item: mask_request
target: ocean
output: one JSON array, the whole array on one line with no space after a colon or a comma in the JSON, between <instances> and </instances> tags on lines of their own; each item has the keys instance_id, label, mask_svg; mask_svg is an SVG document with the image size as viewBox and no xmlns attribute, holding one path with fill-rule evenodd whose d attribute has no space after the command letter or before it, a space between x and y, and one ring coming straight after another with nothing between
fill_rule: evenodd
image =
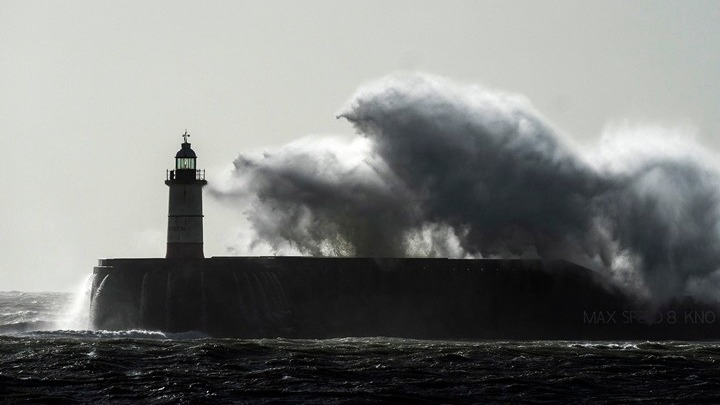
<instances>
[{"instance_id":1,"label":"ocean","mask_svg":"<svg viewBox=\"0 0 720 405\"><path fill-rule=\"evenodd\" d=\"M94 331L87 328L87 301L83 294L0 292L0 403L158 404L233 403L306 403L321 404L356 403L607 403L611 402L672 403L720 402L720 345L716 342L484 341L431 341L381 337L354 337L320 340L260 339L214 339L197 332L167 334L157 331Z\"/></svg>"}]
</instances>

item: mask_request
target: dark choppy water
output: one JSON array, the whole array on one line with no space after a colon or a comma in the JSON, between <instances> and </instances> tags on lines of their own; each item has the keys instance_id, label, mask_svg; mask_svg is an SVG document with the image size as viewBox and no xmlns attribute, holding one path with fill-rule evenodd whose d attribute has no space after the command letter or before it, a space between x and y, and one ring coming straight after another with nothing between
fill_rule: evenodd
<instances>
[{"instance_id":1,"label":"dark choppy water","mask_svg":"<svg viewBox=\"0 0 720 405\"><path fill-rule=\"evenodd\" d=\"M64 327L81 325L84 320L70 294L28 293L0 293L0 400L7 403L252 403L303 402L308 403L385 402L397 403L560 402L568 403L603 402L720 402L720 344L713 342L694 343L686 342L488 342L421 341L381 337L322 340L265 339L261 340L211 339L192 333L168 336L159 332L137 331L112 332L94 331L63 331Z\"/></svg>"}]
</instances>

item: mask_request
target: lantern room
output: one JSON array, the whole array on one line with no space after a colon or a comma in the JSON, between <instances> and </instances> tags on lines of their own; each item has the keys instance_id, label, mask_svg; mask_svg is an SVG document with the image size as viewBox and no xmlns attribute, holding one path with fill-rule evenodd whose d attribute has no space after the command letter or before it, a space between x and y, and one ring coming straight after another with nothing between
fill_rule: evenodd
<instances>
[{"instance_id":1,"label":"lantern room","mask_svg":"<svg viewBox=\"0 0 720 405\"><path fill-rule=\"evenodd\" d=\"M191 144L187 142L187 138L189 135L186 131L183 135L184 141L181 145L181 150L175 155L176 163L175 170L195 170L196 166L196 159L197 157L195 153L191 148Z\"/></svg>"}]
</instances>

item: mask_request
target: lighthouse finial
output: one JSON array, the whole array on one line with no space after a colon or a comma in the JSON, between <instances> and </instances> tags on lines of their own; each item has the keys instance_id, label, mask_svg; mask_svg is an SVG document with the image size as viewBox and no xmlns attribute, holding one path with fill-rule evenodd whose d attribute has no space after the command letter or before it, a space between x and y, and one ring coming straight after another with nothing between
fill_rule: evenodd
<instances>
[{"instance_id":1,"label":"lighthouse finial","mask_svg":"<svg viewBox=\"0 0 720 405\"><path fill-rule=\"evenodd\" d=\"M188 143L187 140L188 137L190 137L190 133L189 135L186 129L184 133L182 136L184 139L184 143Z\"/></svg>"}]
</instances>

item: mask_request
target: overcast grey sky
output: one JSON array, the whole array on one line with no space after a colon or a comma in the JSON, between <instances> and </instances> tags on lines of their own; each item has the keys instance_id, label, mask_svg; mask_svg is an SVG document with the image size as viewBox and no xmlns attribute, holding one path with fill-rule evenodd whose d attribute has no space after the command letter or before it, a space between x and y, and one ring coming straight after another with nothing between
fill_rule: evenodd
<instances>
[{"instance_id":1,"label":"overcast grey sky","mask_svg":"<svg viewBox=\"0 0 720 405\"><path fill-rule=\"evenodd\" d=\"M92 269L98 257L156 257L163 256L167 209L167 187L162 183L186 128L210 182L242 151L272 148L310 134L354 134L354 128L334 115L360 84L397 71L420 71L525 95L554 126L579 143L592 146L609 124L654 124L693 134L709 149L720 152L720 2L716 1L208 1L0 1L0 123L4 168L0 218L0 290L72 290ZM221 255L243 216L205 197L206 256Z\"/></svg>"}]
</instances>

